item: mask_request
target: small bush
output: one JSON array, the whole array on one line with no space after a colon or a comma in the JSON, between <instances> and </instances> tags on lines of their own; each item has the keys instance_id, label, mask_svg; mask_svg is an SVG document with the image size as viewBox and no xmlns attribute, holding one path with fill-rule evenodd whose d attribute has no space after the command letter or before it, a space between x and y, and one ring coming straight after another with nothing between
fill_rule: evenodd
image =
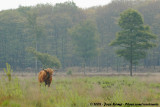
<instances>
[{"instance_id":1,"label":"small bush","mask_svg":"<svg viewBox=\"0 0 160 107\"><path fill-rule=\"evenodd\" d=\"M9 104L9 100L5 100L2 104L2 106L7 107Z\"/></svg>"},{"instance_id":2,"label":"small bush","mask_svg":"<svg viewBox=\"0 0 160 107\"><path fill-rule=\"evenodd\" d=\"M67 73L67 75L72 75L72 71L70 69Z\"/></svg>"},{"instance_id":3,"label":"small bush","mask_svg":"<svg viewBox=\"0 0 160 107\"><path fill-rule=\"evenodd\" d=\"M13 71L11 68L10 64L6 63L6 70L4 67L4 72L5 72L7 76L9 81L11 81L11 74Z\"/></svg>"}]
</instances>

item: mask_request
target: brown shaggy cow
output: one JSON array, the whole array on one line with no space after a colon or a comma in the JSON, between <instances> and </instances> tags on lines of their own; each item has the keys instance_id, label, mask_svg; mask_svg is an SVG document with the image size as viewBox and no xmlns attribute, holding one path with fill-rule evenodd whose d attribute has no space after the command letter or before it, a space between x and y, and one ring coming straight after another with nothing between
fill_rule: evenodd
<instances>
[{"instance_id":1,"label":"brown shaggy cow","mask_svg":"<svg viewBox=\"0 0 160 107\"><path fill-rule=\"evenodd\" d=\"M52 75L54 71L53 69L49 68L46 69L42 70L39 72L38 79L40 83L45 82L45 87L47 84L49 88L52 81Z\"/></svg>"}]
</instances>

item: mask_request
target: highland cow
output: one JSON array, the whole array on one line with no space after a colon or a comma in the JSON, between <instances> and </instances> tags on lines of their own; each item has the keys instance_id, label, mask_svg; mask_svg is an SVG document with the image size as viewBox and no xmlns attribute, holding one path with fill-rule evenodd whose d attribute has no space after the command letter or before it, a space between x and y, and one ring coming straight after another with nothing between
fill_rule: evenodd
<instances>
[{"instance_id":1,"label":"highland cow","mask_svg":"<svg viewBox=\"0 0 160 107\"><path fill-rule=\"evenodd\" d=\"M44 82L45 82L45 87L47 84L49 88L52 81L52 75L54 71L53 69L49 68L46 69L44 69L39 72L38 79L40 83L40 84Z\"/></svg>"}]
</instances>

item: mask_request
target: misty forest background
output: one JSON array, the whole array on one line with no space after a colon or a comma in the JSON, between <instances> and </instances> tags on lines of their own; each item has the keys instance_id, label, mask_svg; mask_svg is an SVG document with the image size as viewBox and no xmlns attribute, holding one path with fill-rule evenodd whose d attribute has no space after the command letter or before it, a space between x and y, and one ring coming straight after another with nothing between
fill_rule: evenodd
<instances>
[{"instance_id":1,"label":"misty forest background","mask_svg":"<svg viewBox=\"0 0 160 107\"><path fill-rule=\"evenodd\" d=\"M134 71L139 71L143 72L146 71L155 72L159 72L160 60L160 44L159 40L160 34L160 1L158 0L120 0L113 0L110 4L102 6L93 7L84 9L77 7L75 3L71 2L60 3L55 5L47 4L40 4L36 6L28 7L19 6L19 8L15 9L0 11L0 68L2 69L6 67L6 63L9 63L14 70L21 71L34 70L36 65L35 58L32 54L27 51L27 48L32 47L38 51L42 53L46 53L50 55L55 56L60 60L61 64L61 71L65 71L67 67L68 68L74 67L83 68L84 64L83 58L77 54L74 43L73 38L70 33L75 26L87 20L96 26L98 38L97 37L98 43L97 45L98 49L98 54L86 61L86 66L90 67L91 71L108 71L112 70L120 72L123 71L129 71L129 63L122 58L117 56L115 52L116 47L109 46L110 42L115 39L116 32L121 30L117 23L118 18L120 17L120 13L129 8L137 9L142 15L144 19L144 24L149 25L153 33L158 36L156 42L158 46L147 51L147 56L139 61L139 63L134 65ZM39 69L43 66L39 60L37 63L37 68Z\"/></svg>"}]
</instances>

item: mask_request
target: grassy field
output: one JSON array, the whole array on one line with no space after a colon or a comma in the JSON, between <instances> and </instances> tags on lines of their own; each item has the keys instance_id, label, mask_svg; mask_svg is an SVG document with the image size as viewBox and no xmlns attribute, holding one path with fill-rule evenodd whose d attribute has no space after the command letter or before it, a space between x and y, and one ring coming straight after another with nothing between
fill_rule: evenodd
<instances>
[{"instance_id":1,"label":"grassy field","mask_svg":"<svg viewBox=\"0 0 160 107\"><path fill-rule=\"evenodd\" d=\"M46 87L43 85L40 87L38 83L37 77L32 76L18 76L13 78L10 83L5 76L0 76L0 107L101 107L105 106L116 107L122 106L120 107L157 107L158 103L160 107L160 75L151 76L147 75L148 76L137 76L133 77L123 76L94 76L90 77L86 76L85 77L79 76L53 76L53 80L50 88Z\"/></svg>"}]
</instances>

